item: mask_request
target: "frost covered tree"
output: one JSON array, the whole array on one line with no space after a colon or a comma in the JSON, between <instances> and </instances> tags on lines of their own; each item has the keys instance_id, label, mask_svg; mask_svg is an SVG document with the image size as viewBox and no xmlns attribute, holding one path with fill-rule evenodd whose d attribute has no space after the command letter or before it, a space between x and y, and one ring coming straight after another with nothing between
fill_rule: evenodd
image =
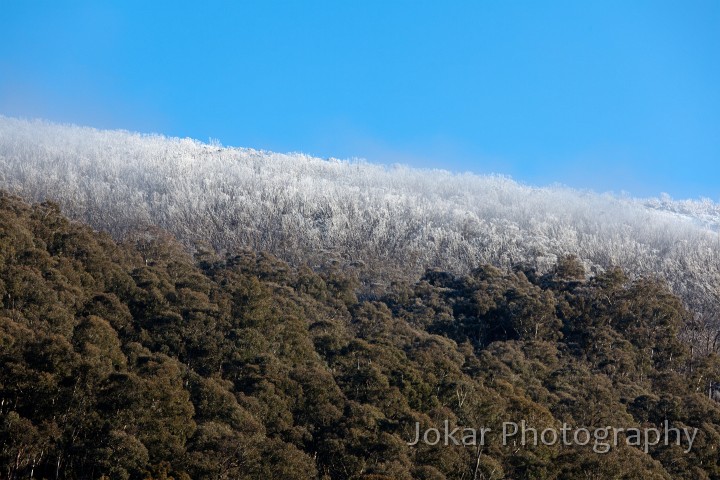
<instances>
[{"instance_id":1,"label":"frost covered tree","mask_svg":"<svg viewBox=\"0 0 720 480\"><path fill-rule=\"evenodd\" d=\"M538 188L524 185L502 176L462 174L312 157L302 154L283 154L202 143L194 140L95 129L0 117L0 186L33 201L54 200L70 216L121 239L154 226L170 232L191 248L199 242L222 252L245 247L268 251L294 264L364 265L361 279L369 291L380 290L397 279L419 276L428 266L464 273L483 263L505 266L522 263L541 275L567 254L579 257L588 275L619 265L635 276L656 275L667 279L677 293L706 319L720 299L720 206L710 200L674 201L665 195L654 199L640 199L555 187Z\"/></svg>"}]
</instances>

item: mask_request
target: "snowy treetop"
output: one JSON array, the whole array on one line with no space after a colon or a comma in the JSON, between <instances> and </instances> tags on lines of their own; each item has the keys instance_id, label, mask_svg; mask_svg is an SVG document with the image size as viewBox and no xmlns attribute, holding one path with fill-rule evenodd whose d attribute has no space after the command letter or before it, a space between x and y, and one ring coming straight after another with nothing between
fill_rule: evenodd
<instances>
[{"instance_id":1,"label":"snowy treetop","mask_svg":"<svg viewBox=\"0 0 720 480\"><path fill-rule=\"evenodd\" d=\"M315 265L332 257L342 262L361 262L384 283L395 273L415 275L432 266L463 273L483 262L504 266L523 263L542 271L548 269L560 255L577 254L591 271L618 265L637 275L656 274L668 279L675 290L694 306L717 304L720 294L720 205L707 199L676 201L665 195L649 199L581 191L560 186L536 187L521 184L507 177L379 165L357 160L322 159L302 154L281 154L245 148L228 148L187 139L104 130L0 117L0 187L34 201L56 200L70 216L121 238L136 229L152 225L168 230L188 245L205 241L220 251L246 247L267 250L291 262Z\"/></svg>"}]
</instances>

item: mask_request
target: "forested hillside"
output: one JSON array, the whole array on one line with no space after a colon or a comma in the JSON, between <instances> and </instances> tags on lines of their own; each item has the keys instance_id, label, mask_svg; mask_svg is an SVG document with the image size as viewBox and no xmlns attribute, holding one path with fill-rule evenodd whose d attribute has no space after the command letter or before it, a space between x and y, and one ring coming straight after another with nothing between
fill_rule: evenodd
<instances>
[{"instance_id":1,"label":"forested hillside","mask_svg":"<svg viewBox=\"0 0 720 480\"><path fill-rule=\"evenodd\" d=\"M141 226L157 226L172 233L189 249L199 242L221 252L244 247L270 252L293 265L318 266L335 260L341 265L356 265L364 290L380 293L394 281L416 278L428 267L464 274L485 263L505 268L522 263L546 273L559 258L571 253L581 258L588 272L597 273L617 265L634 277L649 274L663 277L709 327L709 335L715 335L716 306L720 300L720 207L709 200L676 202L666 197L645 200L577 191L562 187L536 188L518 184L508 178L380 166L366 163L319 159L299 154L286 155L200 143L195 141L24 121L0 117L0 186L32 201L54 200L73 218L110 233L118 241Z\"/></svg>"},{"instance_id":2,"label":"forested hillside","mask_svg":"<svg viewBox=\"0 0 720 480\"><path fill-rule=\"evenodd\" d=\"M192 258L183 244L158 229L129 236L121 243L65 218L53 202L31 205L3 193L0 202L0 477L10 479L408 479L592 478L695 479L720 478L720 406L712 397L712 382L720 381L720 362L715 354L692 351L678 336L692 326L689 313L663 282L649 278L630 279L618 268L588 276L578 260L564 256L544 273L524 264L511 269L477 265L461 275L431 269L409 282L396 282L379 298L361 300L356 267L328 262L315 270L292 266L265 252L229 248L223 255L199 247ZM591 446L504 445L494 436L484 446L407 444L414 438L415 425L486 427L499 433L502 423L523 420L537 427L664 427L698 429L693 445L659 444L645 448L624 443L606 453L595 453ZM39 185L30 169L26 185Z\"/></svg>"}]
</instances>

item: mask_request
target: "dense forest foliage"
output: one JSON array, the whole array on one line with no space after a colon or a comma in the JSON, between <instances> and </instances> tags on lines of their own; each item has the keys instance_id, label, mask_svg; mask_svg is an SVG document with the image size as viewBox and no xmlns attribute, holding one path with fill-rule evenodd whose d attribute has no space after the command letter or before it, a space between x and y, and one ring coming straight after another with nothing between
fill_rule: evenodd
<instances>
[{"instance_id":1,"label":"dense forest foliage","mask_svg":"<svg viewBox=\"0 0 720 480\"><path fill-rule=\"evenodd\" d=\"M269 252L292 265L309 264L316 267L334 261L353 266L364 289L381 292L395 280L416 280L429 267L465 274L483 263L505 268L524 262L545 273L564 255L577 255L591 274L619 265L633 278L648 274L661 276L706 325L706 337L715 337L720 321L715 310L720 298L720 205L709 200L673 201L669 197L641 200L615 195L602 195L560 187L536 188L520 184L508 178L375 165L359 161L326 160L299 154L283 154L202 143L193 140L25 121L0 116L0 186L32 202L56 201L69 217L111 234L118 241L140 226L156 226L171 233L188 248L199 240L222 252L246 248Z\"/></svg>"},{"instance_id":2,"label":"dense forest foliage","mask_svg":"<svg viewBox=\"0 0 720 480\"><path fill-rule=\"evenodd\" d=\"M563 256L546 274L525 264L503 269L481 265L462 275L429 269L418 281L394 283L378 296L361 295L357 273L347 265L329 263L319 268L293 267L267 253L238 250L219 255L199 245L193 258L172 236L156 229L131 232L124 243L65 218L53 202L31 205L3 193L0 204L0 479L379 479L720 478L720 405L714 400L713 382L720 381L720 359L685 342L695 327L693 317L662 280L645 277L630 280L619 268L589 276L576 258ZM417 422L425 428L453 425L501 429L502 422L523 420L540 427L587 426L698 428L691 451L672 443L645 449L623 443L602 455L588 446L504 445L496 437L484 445L410 445Z\"/></svg>"}]
</instances>

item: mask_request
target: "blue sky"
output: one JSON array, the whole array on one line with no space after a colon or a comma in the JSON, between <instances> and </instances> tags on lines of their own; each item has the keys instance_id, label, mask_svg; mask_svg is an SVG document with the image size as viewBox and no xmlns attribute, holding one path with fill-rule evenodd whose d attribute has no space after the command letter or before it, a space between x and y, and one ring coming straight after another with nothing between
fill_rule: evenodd
<instances>
[{"instance_id":1,"label":"blue sky","mask_svg":"<svg viewBox=\"0 0 720 480\"><path fill-rule=\"evenodd\" d=\"M214 138L227 145L309 153L324 157L363 157L371 161L486 173L501 173L530 184L562 183L576 187L646 196L667 192L675 198L706 197L720 201L720 1L479 1L475 2L327 1L84 2L4 0L0 17L0 114L198 138Z\"/></svg>"}]
</instances>

